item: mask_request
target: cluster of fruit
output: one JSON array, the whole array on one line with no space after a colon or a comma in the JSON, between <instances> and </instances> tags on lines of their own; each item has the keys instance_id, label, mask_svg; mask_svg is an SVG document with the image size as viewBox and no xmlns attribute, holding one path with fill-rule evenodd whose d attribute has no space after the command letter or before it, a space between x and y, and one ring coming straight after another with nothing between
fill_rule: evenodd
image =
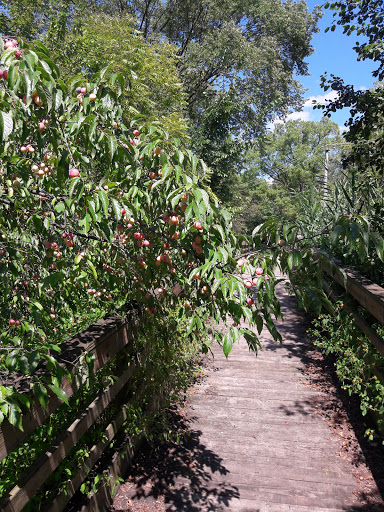
<instances>
[{"instance_id":1,"label":"cluster of fruit","mask_svg":"<svg viewBox=\"0 0 384 512\"><path fill-rule=\"evenodd\" d=\"M21 57L21 52L18 48L17 50L18 43L15 39L7 39L4 44L5 50L15 50L15 56L17 59ZM1 70L0 68L0 79L6 80L7 82L8 78L8 70Z\"/></svg>"}]
</instances>

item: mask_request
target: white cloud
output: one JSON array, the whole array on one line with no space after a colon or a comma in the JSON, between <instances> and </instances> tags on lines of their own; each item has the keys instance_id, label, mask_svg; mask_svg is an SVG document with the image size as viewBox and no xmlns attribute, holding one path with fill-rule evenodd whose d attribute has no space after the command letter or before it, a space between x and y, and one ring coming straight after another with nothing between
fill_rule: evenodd
<instances>
[{"instance_id":1,"label":"white cloud","mask_svg":"<svg viewBox=\"0 0 384 512\"><path fill-rule=\"evenodd\" d=\"M278 118L273 121L273 122L269 123L267 127L269 130L273 130L275 125L278 124L282 124L290 120L297 120L308 121L310 120L311 112L302 111L300 112L294 112L287 115L285 119Z\"/></svg>"},{"instance_id":2,"label":"white cloud","mask_svg":"<svg viewBox=\"0 0 384 512\"><path fill-rule=\"evenodd\" d=\"M316 102L321 104L323 103L327 103L327 101L332 101L338 98L338 94L337 92L333 90L323 95L313 96L312 96L306 99L304 104L304 108L313 107L313 101L317 101Z\"/></svg>"},{"instance_id":3,"label":"white cloud","mask_svg":"<svg viewBox=\"0 0 384 512\"><path fill-rule=\"evenodd\" d=\"M310 119L311 112L303 111L299 112L295 112L291 113L287 116L286 120L296 120L309 121Z\"/></svg>"}]
</instances>

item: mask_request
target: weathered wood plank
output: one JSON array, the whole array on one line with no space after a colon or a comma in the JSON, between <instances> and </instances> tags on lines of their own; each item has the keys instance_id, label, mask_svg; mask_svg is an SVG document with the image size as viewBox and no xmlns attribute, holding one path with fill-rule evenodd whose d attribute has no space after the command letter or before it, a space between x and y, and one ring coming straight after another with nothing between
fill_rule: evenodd
<instances>
[{"instance_id":1,"label":"weathered wood plank","mask_svg":"<svg viewBox=\"0 0 384 512\"><path fill-rule=\"evenodd\" d=\"M369 339L373 345L384 358L384 340L369 324L363 317L361 317L355 309L351 307L347 304L344 304L345 311L352 314L355 320L356 324L359 328ZM333 292L330 286L323 280L323 286L325 291L332 300L337 300L337 298Z\"/></svg>"},{"instance_id":2,"label":"weathered wood plank","mask_svg":"<svg viewBox=\"0 0 384 512\"><path fill-rule=\"evenodd\" d=\"M2 508L2 512L20 512L30 499L38 490L85 433L95 422L112 400L133 375L136 369L136 365L131 365L120 377L118 381L104 390L77 418L70 426L54 443L27 471L19 485L15 486L9 493L9 497Z\"/></svg>"},{"instance_id":3,"label":"weathered wood plank","mask_svg":"<svg viewBox=\"0 0 384 512\"><path fill-rule=\"evenodd\" d=\"M343 266L341 267L347 276L346 285L342 276L338 272L334 273L331 264L327 264L322 260L322 265L325 272L329 275L339 284L344 287L348 293L358 301L360 305L364 307L370 314L376 318L379 322L384 323L384 288L383 288L364 277L354 270Z\"/></svg>"},{"instance_id":4,"label":"weathered wood plank","mask_svg":"<svg viewBox=\"0 0 384 512\"><path fill-rule=\"evenodd\" d=\"M126 321L120 318L114 318L99 321L70 340L62 348L62 357L73 362L71 372L74 377L76 373L76 362L81 354L86 350L91 354L95 354L94 371L97 372L123 348L131 342L135 335L134 330ZM42 425L53 412L63 403L57 396L52 394L48 404L47 409L43 409L39 401L35 400L31 408L23 417L23 431L18 429L5 420L0 426L0 460L2 460L37 428ZM80 384L75 377L71 381L64 376L61 387L68 398L74 394Z\"/></svg>"}]
</instances>

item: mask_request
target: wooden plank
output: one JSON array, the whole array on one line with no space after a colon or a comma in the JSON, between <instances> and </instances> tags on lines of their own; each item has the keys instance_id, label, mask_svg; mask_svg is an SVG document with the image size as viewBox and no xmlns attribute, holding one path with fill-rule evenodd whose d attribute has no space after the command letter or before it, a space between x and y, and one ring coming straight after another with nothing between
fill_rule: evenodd
<instances>
[{"instance_id":1,"label":"wooden plank","mask_svg":"<svg viewBox=\"0 0 384 512\"><path fill-rule=\"evenodd\" d=\"M109 466L104 472L106 476L106 482L113 482L113 487L106 483L95 493L90 496L86 505L82 506L81 512L110 512L113 501L113 497L121 486L119 478L125 475L131 463L143 440L143 434L139 437L129 437L120 451L115 454ZM163 395L163 389L160 389L158 395L154 396L147 408L146 413L147 417L154 414L159 410Z\"/></svg>"},{"instance_id":2,"label":"wooden plank","mask_svg":"<svg viewBox=\"0 0 384 512\"><path fill-rule=\"evenodd\" d=\"M370 314L376 318L379 322L384 323L384 288L383 288L364 277L354 270L347 267L341 266L340 267L345 273L347 277L347 282L345 283L339 272L333 273L331 264L327 264L322 259L322 264L324 271L334 279L337 283L346 288L346 291L358 301L360 305L364 307Z\"/></svg>"},{"instance_id":3,"label":"wooden plank","mask_svg":"<svg viewBox=\"0 0 384 512\"><path fill-rule=\"evenodd\" d=\"M65 507L87 476L117 433L123 423L127 418L126 408L123 408L106 428L101 435L101 440L90 449L90 454L83 463L82 466L66 487L65 494L63 493L59 495L47 505L44 508L44 512L61 512Z\"/></svg>"},{"instance_id":4,"label":"wooden plank","mask_svg":"<svg viewBox=\"0 0 384 512\"><path fill-rule=\"evenodd\" d=\"M99 443L91 448L89 457L84 461L82 466L69 484L65 494L60 495L48 504L44 506L44 512L58 512L62 511L85 479L88 474L99 459L106 448L115 436L123 423L127 419L126 406L129 404L133 404L145 389L147 385L145 380L135 394L135 397L130 400L126 403L121 405L122 409L116 416L112 422L108 425L101 436ZM143 359L147 356L150 351L148 345L143 352Z\"/></svg>"},{"instance_id":5,"label":"wooden plank","mask_svg":"<svg viewBox=\"0 0 384 512\"><path fill-rule=\"evenodd\" d=\"M344 308L347 312L352 314L355 320L356 324L359 328L368 338L381 355L384 357L384 340L369 324L356 310L347 304L344 304ZM323 280L323 285L324 289L329 296L333 300L337 299L334 294L330 286Z\"/></svg>"},{"instance_id":6,"label":"wooden plank","mask_svg":"<svg viewBox=\"0 0 384 512\"><path fill-rule=\"evenodd\" d=\"M76 373L79 356L86 351L95 355L94 369L95 373L133 340L137 326L133 326L119 317L100 320L64 344L61 359L66 358L67 364L62 363L68 367L68 360L73 361L72 374ZM18 429L5 420L0 426L0 462L37 428L42 425L53 412L63 403L57 396L52 394L48 404L47 409L43 409L40 402L36 399L30 409L23 417L23 431ZM71 381L64 376L61 387L69 399L81 385L75 377Z\"/></svg>"},{"instance_id":7,"label":"wooden plank","mask_svg":"<svg viewBox=\"0 0 384 512\"><path fill-rule=\"evenodd\" d=\"M8 500L4 504L1 512L20 512L23 508L67 455L86 432L95 422L112 400L133 375L136 369L136 365L131 365L121 376L116 383L108 387L88 406L86 410L81 412L74 422L70 426L39 459L37 459L33 465L29 467L20 484L16 486L10 491Z\"/></svg>"}]
</instances>

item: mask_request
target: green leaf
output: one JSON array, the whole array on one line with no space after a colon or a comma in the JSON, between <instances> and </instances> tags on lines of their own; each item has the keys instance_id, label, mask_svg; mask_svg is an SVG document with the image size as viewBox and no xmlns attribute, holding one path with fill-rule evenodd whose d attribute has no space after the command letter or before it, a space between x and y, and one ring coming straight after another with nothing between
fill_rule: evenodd
<instances>
[{"instance_id":1,"label":"green leaf","mask_svg":"<svg viewBox=\"0 0 384 512\"><path fill-rule=\"evenodd\" d=\"M66 403L68 406L68 399L66 395L62 389L61 388L54 384L49 384L49 388L57 395L59 399Z\"/></svg>"},{"instance_id":2,"label":"green leaf","mask_svg":"<svg viewBox=\"0 0 384 512\"><path fill-rule=\"evenodd\" d=\"M7 113L0 111L0 141L6 141L13 130L13 121L11 116Z\"/></svg>"},{"instance_id":3,"label":"green leaf","mask_svg":"<svg viewBox=\"0 0 384 512\"><path fill-rule=\"evenodd\" d=\"M36 89L42 101L47 107L48 113L52 108L52 95L50 91L47 86L44 83L40 82L36 85Z\"/></svg>"},{"instance_id":4,"label":"green leaf","mask_svg":"<svg viewBox=\"0 0 384 512\"><path fill-rule=\"evenodd\" d=\"M59 213L61 213L65 210L66 206L65 208L65 204L64 202L60 202L58 203L54 206L54 210Z\"/></svg>"},{"instance_id":5,"label":"green leaf","mask_svg":"<svg viewBox=\"0 0 384 512\"><path fill-rule=\"evenodd\" d=\"M374 238L374 242L376 251L378 256L383 263L384 261L384 240L381 236L377 234Z\"/></svg>"},{"instance_id":6,"label":"green leaf","mask_svg":"<svg viewBox=\"0 0 384 512\"><path fill-rule=\"evenodd\" d=\"M81 254L77 254L75 257L74 262L75 265L79 265L83 259L83 256Z\"/></svg>"},{"instance_id":7,"label":"green leaf","mask_svg":"<svg viewBox=\"0 0 384 512\"><path fill-rule=\"evenodd\" d=\"M96 269L92 262L89 260L87 260L87 264L91 271L95 280L97 281L97 274Z\"/></svg>"},{"instance_id":8,"label":"green leaf","mask_svg":"<svg viewBox=\"0 0 384 512\"><path fill-rule=\"evenodd\" d=\"M8 71L8 88L12 90L13 90L17 81L19 73L19 66L14 63L12 63L9 68Z\"/></svg>"},{"instance_id":9,"label":"green leaf","mask_svg":"<svg viewBox=\"0 0 384 512\"><path fill-rule=\"evenodd\" d=\"M120 221L121 217L121 213L122 209L121 206L118 201L114 198L111 199L112 206L113 212L114 210L115 217L117 221Z\"/></svg>"},{"instance_id":10,"label":"green leaf","mask_svg":"<svg viewBox=\"0 0 384 512\"><path fill-rule=\"evenodd\" d=\"M30 70L34 71L35 69L36 64L38 60L36 54L33 52L25 52L24 54L24 58Z\"/></svg>"},{"instance_id":11,"label":"green leaf","mask_svg":"<svg viewBox=\"0 0 384 512\"><path fill-rule=\"evenodd\" d=\"M8 402L9 411L8 412L8 419L11 424L23 431L22 422L22 417L20 408L15 404L14 403L10 403Z\"/></svg>"},{"instance_id":12,"label":"green leaf","mask_svg":"<svg viewBox=\"0 0 384 512\"><path fill-rule=\"evenodd\" d=\"M43 409L46 410L48 406L48 394L47 390L45 386L39 382L35 382L33 386L33 393L38 399Z\"/></svg>"},{"instance_id":13,"label":"green leaf","mask_svg":"<svg viewBox=\"0 0 384 512\"><path fill-rule=\"evenodd\" d=\"M233 347L233 340L231 331L230 331L224 336L223 341L223 352L226 357L229 355Z\"/></svg>"},{"instance_id":14,"label":"green leaf","mask_svg":"<svg viewBox=\"0 0 384 512\"><path fill-rule=\"evenodd\" d=\"M108 212L109 200L107 195L103 190L99 190L98 193L103 209L103 210L105 217L108 217Z\"/></svg>"},{"instance_id":15,"label":"green leaf","mask_svg":"<svg viewBox=\"0 0 384 512\"><path fill-rule=\"evenodd\" d=\"M58 110L61 106L63 102L63 93L61 89L53 89L53 106L54 110Z\"/></svg>"},{"instance_id":16,"label":"green leaf","mask_svg":"<svg viewBox=\"0 0 384 512\"><path fill-rule=\"evenodd\" d=\"M10 372L14 372L15 368L16 369L18 362L18 358L19 352L18 350L14 350L10 352L9 353L5 362L7 368Z\"/></svg>"},{"instance_id":17,"label":"green leaf","mask_svg":"<svg viewBox=\"0 0 384 512\"><path fill-rule=\"evenodd\" d=\"M115 137L113 136L109 136L108 139L108 146L110 155L110 159L112 160L116 152L117 146L117 141Z\"/></svg>"}]
</instances>

